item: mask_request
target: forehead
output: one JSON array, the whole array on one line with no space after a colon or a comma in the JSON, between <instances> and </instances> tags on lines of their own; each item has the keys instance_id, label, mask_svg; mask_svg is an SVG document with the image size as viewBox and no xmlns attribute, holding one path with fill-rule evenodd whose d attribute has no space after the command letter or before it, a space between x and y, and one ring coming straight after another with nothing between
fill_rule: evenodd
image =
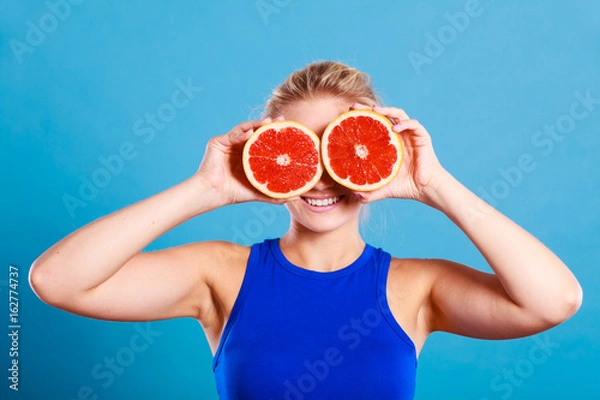
<instances>
[{"instance_id":1,"label":"forehead","mask_svg":"<svg viewBox=\"0 0 600 400\"><path fill-rule=\"evenodd\" d=\"M342 113L348 111L352 104L340 98L316 98L318 99L304 100L292 103L283 110L283 115L285 119L297 121L301 123L309 128L318 135L322 134L328 124L336 117Z\"/></svg>"}]
</instances>

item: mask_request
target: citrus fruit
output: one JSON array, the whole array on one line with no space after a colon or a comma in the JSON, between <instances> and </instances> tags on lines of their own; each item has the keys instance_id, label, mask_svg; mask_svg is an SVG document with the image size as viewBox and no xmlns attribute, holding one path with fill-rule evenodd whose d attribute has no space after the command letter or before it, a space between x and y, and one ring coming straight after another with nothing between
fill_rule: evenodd
<instances>
[{"instance_id":1,"label":"citrus fruit","mask_svg":"<svg viewBox=\"0 0 600 400\"><path fill-rule=\"evenodd\" d=\"M392 181L399 171L403 157L402 145L397 134L392 130L393 124L387 117L370 110L351 110L340 115L327 126L321 140L321 151L324 166L331 177L340 184L356 191L371 191L382 187Z\"/></svg>"},{"instance_id":2,"label":"citrus fruit","mask_svg":"<svg viewBox=\"0 0 600 400\"><path fill-rule=\"evenodd\" d=\"M257 190L273 198L287 198L297 196L310 190L320 180L323 170L320 154L320 144L318 136L307 127L295 121L286 120L273 122L262 126L256 130L244 145L242 157L244 171L249 181Z\"/></svg>"}]
</instances>

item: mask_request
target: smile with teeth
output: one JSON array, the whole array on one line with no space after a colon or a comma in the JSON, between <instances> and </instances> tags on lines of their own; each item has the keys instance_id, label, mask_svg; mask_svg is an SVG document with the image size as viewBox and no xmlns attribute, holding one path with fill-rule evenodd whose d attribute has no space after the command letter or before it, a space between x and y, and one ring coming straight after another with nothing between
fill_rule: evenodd
<instances>
[{"instance_id":1,"label":"smile with teeth","mask_svg":"<svg viewBox=\"0 0 600 400\"><path fill-rule=\"evenodd\" d=\"M340 200L341 196L338 196L334 197L321 199L317 199L307 198L303 197L302 199L310 205L312 206L321 207L328 206L333 204Z\"/></svg>"}]
</instances>

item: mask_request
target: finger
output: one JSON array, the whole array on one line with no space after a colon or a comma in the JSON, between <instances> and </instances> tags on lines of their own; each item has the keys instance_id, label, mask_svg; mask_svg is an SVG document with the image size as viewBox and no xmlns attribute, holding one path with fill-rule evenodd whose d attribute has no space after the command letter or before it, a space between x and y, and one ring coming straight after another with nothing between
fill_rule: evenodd
<instances>
[{"instance_id":1,"label":"finger","mask_svg":"<svg viewBox=\"0 0 600 400\"><path fill-rule=\"evenodd\" d=\"M278 205L282 205L289 201L289 199L283 198L272 198L268 196L262 194L258 200L263 202Z\"/></svg>"},{"instance_id":2,"label":"finger","mask_svg":"<svg viewBox=\"0 0 600 400\"><path fill-rule=\"evenodd\" d=\"M358 199L361 204L367 204L376 200L377 200L373 192L353 192L354 194Z\"/></svg>"},{"instance_id":3,"label":"finger","mask_svg":"<svg viewBox=\"0 0 600 400\"><path fill-rule=\"evenodd\" d=\"M260 201L264 202L278 205L282 205L288 202L299 199L299 197L285 198L274 198L261 193L259 193L258 196L257 200Z\"/></svg>"},{"instance_id":4,"label":"finger","mask_svg":"<svg viewBox=\"0 0 600 400\"><path fill-rule=\"evenodd\" d=\"M227 135L225 137L229 142L230 145L236 145L244 142L247 141L254 132L254 129L248 129L244 131L240 129L234 129Z\"/></svg>"},{"instance_id":5,"label":"finger","mask_svg":"<svg viewBox=\"0 0 600 400\"><path fill-rule=\"evenodd\" d=\"M268 117L261 120L252 120L240 123L236 128L239 128L240 131L244 132L250 129L254 129L259 128L259 127L268 123L272 122L272 118Z\"/></svg>"},{"instance_id":6,"label":"finger","mask_svg":"<svg viewBox=\"0 0 600 400\"><path fill-rule=\"evenodd\" d=\"M363 192L359 192L353 191L352 193L354 194L360 203L365 203L365 199L364 197L365 193Z\"/></svg>"},{"instance_id":7,"label":"finger","mask_svg":"<svg viewBox=\"0 0 600 400\"><path fill-rule=\"evenodd\" d=\"M359 201L363 204L371 203L377 201L392 197L389 186L385 186L383 187L372 191L362 192L353 192L359 199Z\"/></svg>"},{"instance_id":8,"label":"finger","mask_svg":"<svg viewBox=\"0 0 600 400\"><path fill-rule=\"evenodd\" d=\"M357 102L356 102L352 104L349 109L352 110L366 109L370 109L372 108L368 106Z\"/></svg>"},{"instance_id":9,"label":"finger","mask_svg":"<svg viewBox=\"0 0 600 400\"><path fill-rule=\"evenodd\" d=\"M383 107L379 106L375 105L377 106L373 106L373 110L388 117L388 118L392 118L398 120L395 122L398 122L402 120L406 120L410 119L407 114L404 110L400 108L390 107Z\"/></svg>"},{"instance_id":10,"label":"finger","mask_svg":"<svg viewBox=\"0 0 600 400\"><path fill-rule=\"evenodd\" d=\"M281 115L277 117L273 120L276 121L281 121L285 120L284 116L282 115Z\"/></svg>"},{"instance_id":11,"label":"finger","mask_svg":"<svg viewBox=\"0 0 600 400\"><path fill-rule=\"evenodd\" d=\"M408 130L416 131L423 128L421 124L417 120L413 119L408 119L410 120L401 120L400 122L393 126L393 130L398 133Z\"/></svg>"},{"instance_id":12,"label":"finger","mask_svg":"<svg viewBox=\"0 0 600 400\"><path fill-rule=\"evenodd\" d=\"M247 121L242 123L237 126L229 133L228 137L232 145L233 144L237 144L246 141L256 129L263 125L270 123L273 120L269 117L264 119L260 120Z\"/></svg>"}]
</instances>

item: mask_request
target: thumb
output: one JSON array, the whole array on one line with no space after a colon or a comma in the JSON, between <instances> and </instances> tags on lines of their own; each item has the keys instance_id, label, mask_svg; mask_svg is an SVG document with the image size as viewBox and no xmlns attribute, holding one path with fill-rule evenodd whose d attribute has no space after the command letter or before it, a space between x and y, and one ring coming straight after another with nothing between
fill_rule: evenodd
<instances>
[{"instance_id":1,"label":"thumb","mask_svg":"<svg viewBox=\"0 0 600 400\"><path fill-rule=\"evenodd\" d=\"M380 191L382 190L374 190L376 191L368 192L363 192L353 191L353 193L358 199L360 203L365 204L373 202L379 200L384 199L386 196Z\"/></svg>"},{"instance_id":2,"label":"thumb","mask_svg":"<svg viewBox=\"0 0 600 400\"><path fill-rule=\"evenodd\" d=\"M353 191L353 193L359 201L360 203L365 204L369 202L368 196L369 198L369 193L367 192L361 192Z\"/></svg>"}]
</instances>

